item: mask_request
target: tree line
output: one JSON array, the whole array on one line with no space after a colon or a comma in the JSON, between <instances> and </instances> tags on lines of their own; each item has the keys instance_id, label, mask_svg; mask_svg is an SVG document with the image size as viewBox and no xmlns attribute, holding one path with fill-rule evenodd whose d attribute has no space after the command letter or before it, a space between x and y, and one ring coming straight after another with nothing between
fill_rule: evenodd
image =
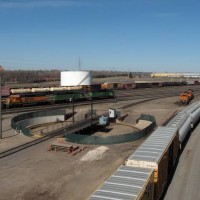
<instances>
[{"instance_id":1,"label":"tree line","mask_svg":"<svg viewBox=\"0 0 200 200\"><path fill-rule=\"evenodd\" d=\"M2 83L35 83L53 81L60 81L60 76L61 70L3 70L5 71L0 71L0 75L2 78ZM123 76L131 78L133 78L137 76L140 76L145 73L135 72L128 72L110 71L91 71L93 78L99 78L114 77Z\"/></svg>"}]
</instances>

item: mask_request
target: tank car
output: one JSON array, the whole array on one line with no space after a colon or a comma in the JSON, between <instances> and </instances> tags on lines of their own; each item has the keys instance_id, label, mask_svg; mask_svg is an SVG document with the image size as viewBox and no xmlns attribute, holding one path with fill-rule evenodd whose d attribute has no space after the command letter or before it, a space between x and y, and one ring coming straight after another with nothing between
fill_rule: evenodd
<instances>
[{"instance_id":1,"label":"tank car","mask_svg":"<svg viewBox=\"0 0 200 200\"><path fill-rule=\"evenodd\" d=\"M19 89L15 88L17 89L10 89L10 93L13 94L18 94L27 93L31 93L31 88L17 88Z\"/></svg>"},{"instance_id":2,"label":"tank car","mask_svg":"<svg viewBox=\"0 0 200 200\"><path fill-rule=\"evenodd\" d=\"M48 87L44 88L31 88L31 91L32 93L41 92L45 93L50 91L50 88Z\"/></svg>"}]
</instances>

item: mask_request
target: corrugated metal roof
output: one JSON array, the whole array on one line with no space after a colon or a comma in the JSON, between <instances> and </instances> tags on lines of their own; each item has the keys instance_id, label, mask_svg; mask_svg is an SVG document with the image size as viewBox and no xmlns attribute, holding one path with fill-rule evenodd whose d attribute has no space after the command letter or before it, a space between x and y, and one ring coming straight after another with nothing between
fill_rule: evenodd
<instances>
[{"instance_id":1,"label":"corrugated metal roof","mask_svg":"<svg viewBox=\"0 0 200 200\"><path fill-rule=\"evenodd\" d=\"M192 113L197 110L200 106L200 102L196 102L194 103L193 103L185 108L184 108L182 112L187 112L188 114Z\"/></svg>"},{"instance_id":2,"label":"corrugated metal roof","mask_svg":"<svg viewBox=\"0 0 200 200\"><path fill-rule=\"evenodd\" d=\"M183 127L181 126L185 123L189 116L188 113L182 111L180 112L171 120L170 121L166 126L167 127L178 128Z\"/></svg>"},{"instance_id":3,"label":"corrugated metal roof","mask_svg":"<svg viewBox=\"0 0 200 200\"><path fill-rule=\"evenodd\" d=\"M177 130L176 128L164 127L158 127L144 142L128 159L129 160L137 160L151 162L155 162L157 163L160 159L166 148L172 139L176 134Z\"/></svg>"},{"instance_id":4,"label":"corrugated metal roof","mask_svg":"<svg viewBox=\"0 0 200 200\"><path fill-rule=\"evenodd\" d=\"M188 106L185 108L180 112L171 120L170 121L166 126L167 127L171 127L178 128L182 127L182 126L186 121L191 113L195 112L199 107L200 109L200 102L196 102L194 103L189 106Z\"/></svg>"},{"instance_id":5,"label":"corrugated metal roof","mask_svg":"<svg viewBox=\"0 0 200 200\"><path fill-rule=\"evenodd\" d=\"M153 172L153 170L152 169L142 168L123 166L122 166L116 170L104 183L90 198L90 200L125 200L123 199L130 200L136 200L138 196L141 192L147 181Z\"/></svg>"}]
</instances>

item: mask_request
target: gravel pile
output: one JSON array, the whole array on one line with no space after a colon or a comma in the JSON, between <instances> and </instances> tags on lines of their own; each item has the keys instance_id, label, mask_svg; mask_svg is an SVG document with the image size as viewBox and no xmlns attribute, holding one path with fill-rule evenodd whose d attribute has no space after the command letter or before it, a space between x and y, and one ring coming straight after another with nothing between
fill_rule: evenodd
<instances>
[{"instance_id":1,"label":"gravel pile","mask_svg":"<svg viewBox=\"0 0 200 200\"><path fill-rule=\"evenodd\" d=\"M104 157L103 156L103 154L110 148L108 148L104 146L101 146L97 148L88 152L87 154L82 157L80 161L88 161L99 160Z\"/></svg>"}]
</instances>

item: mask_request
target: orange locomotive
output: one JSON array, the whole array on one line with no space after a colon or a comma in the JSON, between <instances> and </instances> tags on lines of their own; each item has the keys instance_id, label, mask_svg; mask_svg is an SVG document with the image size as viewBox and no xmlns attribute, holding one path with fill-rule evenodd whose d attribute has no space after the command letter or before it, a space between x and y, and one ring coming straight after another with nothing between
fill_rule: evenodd
<instances>
[{"instance_id":1,"label":"orange locomotive","mask_svg":"<svg viewBox=\"0 0 200 200\"><path fill-rule=\"evenodd\" d=\"M194 97L193 90L191 89L187 90L189 91L185 91L185 92L180 94L180 102L187 105L188 103L189 105L189 103Z\"/></svg>"},{"instance_id":2,"label":"orange locomotive","mask_svg":"<svg viewBox=\"0 0 200 200\"><path fill-rule=\"evenodd\" d=\"M40 104L49 102L49 97L40 95L41 96L28 96L14 95L10 95L10 97L6 99L6 108L9 108L15 106L20 106L36 104L40 103Z\"/></svg>"}]
</instances>

